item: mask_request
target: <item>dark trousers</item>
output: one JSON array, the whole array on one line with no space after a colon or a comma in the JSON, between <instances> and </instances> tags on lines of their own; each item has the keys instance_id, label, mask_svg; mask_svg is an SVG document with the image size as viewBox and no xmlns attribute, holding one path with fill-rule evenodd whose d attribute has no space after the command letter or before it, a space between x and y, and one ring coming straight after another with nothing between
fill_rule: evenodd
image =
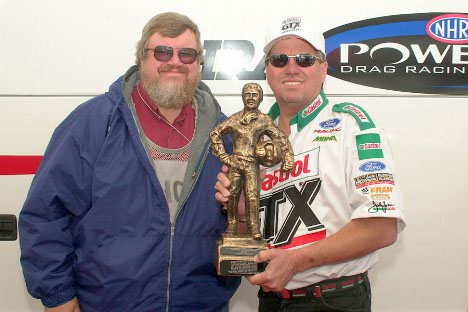
<instances>
[{"instance_id":1,"label":"dark trousers","mask_svg":"<svg viewBox=\"0 0 468 312\"><path fill-rule=\"evenodd\" d=\"M332 292L322 294L320 298L309 292L307 296L300 298L283 299L273 292L264 292L261 288L258 293L259 301L259 312L307 312L326 311L371 312L371 290L369 280L366 274L363 282L355 286L346 289L342 289Z\"/></svg>"}]
</instances>

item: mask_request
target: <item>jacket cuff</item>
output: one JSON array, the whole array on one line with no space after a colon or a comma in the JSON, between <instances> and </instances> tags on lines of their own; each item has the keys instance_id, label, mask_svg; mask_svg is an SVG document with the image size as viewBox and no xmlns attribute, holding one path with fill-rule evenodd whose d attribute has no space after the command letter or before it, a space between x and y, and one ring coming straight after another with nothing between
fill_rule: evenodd
<instances>
[{"instance_id":1,"label":"jacket cuff","mask_svg":"<svg viewBox=\"0 0 468 312\"><path fill-rule=\"evenodd\" d=\"M72 287L60 292L58 292L48 297L45 297L41 299L42 304L46 307L49 308L56 307L65 303L73 299L76 295L76 291L74 287Z\"/></svg>"}]
</instances>

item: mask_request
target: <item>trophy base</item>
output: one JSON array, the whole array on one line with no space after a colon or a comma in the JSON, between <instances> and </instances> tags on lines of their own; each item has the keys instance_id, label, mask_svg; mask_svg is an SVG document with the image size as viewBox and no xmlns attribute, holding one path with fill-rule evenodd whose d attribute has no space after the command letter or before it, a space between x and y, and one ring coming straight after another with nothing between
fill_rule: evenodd
<instances>
[{"instance_id":1,"label":"trophy base","mask_svg":"<svg viewBox=\"0 0 468 312\"><path fill-rule=\"evenodd\" d=\"M249 234L243 234L233 235L223 234L222 239L217 241L217 255L216 260L217 274L225 276L247 276L256 274L264 271L267 263L256 263L253 259L260 251L269 249L267 248L265 239L257 240L253 239Z\"/></svg>"}]
</instances>

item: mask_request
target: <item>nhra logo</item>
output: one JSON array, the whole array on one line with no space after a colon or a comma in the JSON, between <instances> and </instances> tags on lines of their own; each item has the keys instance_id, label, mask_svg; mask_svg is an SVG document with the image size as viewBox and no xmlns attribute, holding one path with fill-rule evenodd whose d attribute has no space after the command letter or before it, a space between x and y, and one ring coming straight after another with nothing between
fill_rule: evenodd
<instances>
[{"instance_id":1,"label":"nhra logo","mask_svg":"<svg viewBox=\"0 0 468 312\"><path fill-rule=\"evenodd\" d=\"M457 44L468 43L468 15L458 14L448 14L439 16L429 21L426 27L426 31L430 37L438 41L453 44Z\"/></svg>"},{"instance_id":2,"label":"nhra logo","mask_svg":"<svg viewBox=\"0 0 468 312\"><path fill-rule=\"evenodd\" d=\"M325 32L327 57L329 67L328 74L336 78L366 86L390 90L418 93L435 94L449 94L468 95L468 84L466 78L468 71L468 15L456 13L422 13L389 16L370 19L343 25Z\"/></svg>"}]
</instances>

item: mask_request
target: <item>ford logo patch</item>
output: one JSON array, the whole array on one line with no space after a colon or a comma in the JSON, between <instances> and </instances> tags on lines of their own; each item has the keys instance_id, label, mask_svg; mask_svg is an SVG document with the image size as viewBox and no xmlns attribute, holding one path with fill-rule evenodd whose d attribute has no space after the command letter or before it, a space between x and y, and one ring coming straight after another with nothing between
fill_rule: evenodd
<instances>
[{"instance_id":1,"label":"ford logo patch","mask_svg":"<svg viewBox=\"0 0 468 312\"><path fill-rule=\"evenodd\" d=\"M370 161L361 165L359 168L360 171L367 172L381 171L386 169L386 165L382 162L378 161Z\"/></svg>"},{"instance_id":2,"label":"ford logo patch","mask_svg":"<svg viewBox=\"0 0 468 312\"><path fill-rule=\"evenodd\" d=\"M326 129L333 128L337 126L340 122L341 120L338 118L333 118L320 123L319 124L320 127Z\"/></svg>"}]
</instances>

